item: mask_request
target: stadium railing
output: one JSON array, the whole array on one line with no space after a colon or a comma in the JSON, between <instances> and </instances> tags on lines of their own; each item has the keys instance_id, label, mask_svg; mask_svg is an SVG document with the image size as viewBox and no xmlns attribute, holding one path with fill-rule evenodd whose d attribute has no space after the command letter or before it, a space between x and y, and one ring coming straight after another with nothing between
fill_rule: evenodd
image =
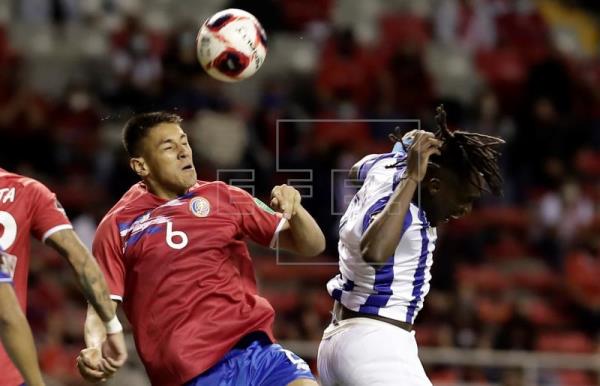
<instances>
[{"instance_id":1,"label":"stadium railing","mask_svg":"<svg viewBox=\"0 0 600 386\"><path fill-rule=\"evenodd\" d=\"M542 370L578 370L595 372L597 379L596 384L600 384L600 353L590 354L573 354L549 352L510 351L494 350L447 348L419 347L419 355L424 365L446 365L491 368L501 368L520 369L523 373L523 386L538 386ZM315 359L318 351L318 343L302 341L284 341L280 344L306 359Z\"/></svg>"}]
</instances>

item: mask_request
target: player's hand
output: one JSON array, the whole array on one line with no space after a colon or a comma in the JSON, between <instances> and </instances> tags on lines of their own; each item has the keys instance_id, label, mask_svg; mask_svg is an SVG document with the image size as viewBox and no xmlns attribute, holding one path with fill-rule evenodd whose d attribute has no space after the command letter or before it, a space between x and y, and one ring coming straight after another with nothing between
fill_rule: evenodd
<instances>
[{"instance_id":1,"label":"player's hand","mask_svg":"<svg viewBox=\"0 0 600 386\"><path fill-rule=\"evenodd\" d=\"M434 154L441 155L441 149L443 142L435 137L433 133L422 130L419 130L414 133L413 141L408 150L407 171L407 177L417 182L421 182L424 178L426 174L430 156Z\"/></svg>"},{"instance_id":2,"label":"player's hand","mask_svg":"<svg viewBox=\"0 0 600 386\"><path fill-rule=\"evenodd\" d=\"M112 334L107 334L106 339L102 345L102 353L101 368L108 377L112 376L118 369L124 365L128 358L127 349L124 338L123 332Z\"/></svg>"},{"instance_id":3,"label":"player's hand","mask_svg":"<svg viewBox=\"0 0 600 386\"><path fill-rule=\"evenodd\" d=\"M284 218L288 220L297 214L298 208L300 207L301 197L300 193L294 187L283 184L274 187L271 192L271 197L270 206L276 211L282 213Z\"/></svg>"},{"instance_id":4,"label":"player's hand","mask_svg":"<svg viewBox=\"0 0 600 386\"><path fill-rule=\"evenodd\" d=\"M102 355L100 349L96 347L91 347L82 350L76 360L78 369L82 377L87 381L93 383L102 382L106 381L107 377L101 368Z\"/></svg>"}]
</instances>

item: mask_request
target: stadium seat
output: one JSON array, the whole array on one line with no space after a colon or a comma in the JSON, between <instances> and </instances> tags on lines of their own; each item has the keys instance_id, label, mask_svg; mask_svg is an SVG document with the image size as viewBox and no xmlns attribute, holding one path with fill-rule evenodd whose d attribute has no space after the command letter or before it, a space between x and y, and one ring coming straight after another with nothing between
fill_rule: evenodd
<instances>
[{"instance_id":1,"label":"stadium seat","mask_svg":"<svg viewBox=\"0 0 600 386\"><path fill-rule=\"evenodd\" d=\"M590 338L583 333L578 331L567 331L563 332L555 331L542 333L540 334L535 345L536 350L543 351L549 351L571 353L589 353L593 352L595 348L594 343Z\"/></svg>"}]
</instances>

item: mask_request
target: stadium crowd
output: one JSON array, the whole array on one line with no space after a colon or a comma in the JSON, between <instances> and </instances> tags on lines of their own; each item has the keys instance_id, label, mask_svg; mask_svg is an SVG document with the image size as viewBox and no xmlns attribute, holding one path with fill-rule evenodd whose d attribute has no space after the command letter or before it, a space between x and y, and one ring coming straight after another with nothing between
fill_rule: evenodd
<instances>
[{"instance_id":1,"label":"stadium crowd","mask_svg":"<svg viewBox=\"0 0 600 386\"><path fill-rule=\"evenodd\" d=\"M127 157L119 142L120 126L134 112L168 109L181 115L193 142L199 179L221 179L251 189L256 196L266 199L272 186L289 178L310 179L304 201L328 237L328 250L319 263L335 263L339 215L351 190L338 174L366 154L390 151L387 135L396 126L433 128L433 109L438 102L445 103L451 127L487 133L506 139L502 163L505 186L503 198L483 200L470 216L442 227L433 270L432 290L417 321L417 338L421 346L600 353L600 8L595 1L515 0L379 1L288 0L213 2L172 1L118 1L22 0L4 4L0 36L0 167L40 179L54 189L82 238L91 244L97 222L136 178L124 165ZM83 346L84 303L60 258L38 243L32 251L28 316L37 340L44 372L64 385L81 385L73 360ZM335 265L278 265L270 252L256 249L256 267L261 289L277 310L276 337L319 342L331 305L324 283L337 272ZM263 24L271 41L267 62L255 78L233 86L208 78L195 59L195 36L201 18L228 6L250 10ZM433 383L462 381L520 386L523 374L495 369L439 367L427 369ZM597 385L598 377L584 371L545 371L539 381L543 385ZM358 120L330 123L322 119ZM176 17L165 17L171 7Z\"/></svg>"}]
</instances>

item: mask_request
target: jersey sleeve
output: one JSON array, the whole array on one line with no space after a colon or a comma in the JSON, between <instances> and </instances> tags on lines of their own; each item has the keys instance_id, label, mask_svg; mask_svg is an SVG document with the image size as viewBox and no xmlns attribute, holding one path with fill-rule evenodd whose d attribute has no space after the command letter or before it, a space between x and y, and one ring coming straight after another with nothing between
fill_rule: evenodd
<instances>
[{"instance_id":1,"label":"jersey sleeve","mask_svg":"<svg viewBox=\"0 0 600 386\"><path fill-rule=\"evenodd\" d=\"M32 220L31 231L32 235L43 242L55 232L66 229L72 229L72 226L64 210L58 201L55 194L51 192L48 188L41 183L35 181L30 185L31 189L32 211L31 216Z\"/></svg>"},{"instance_id":2,"label":"jersey sleeve","mask_svg":"<svg viewBox=\"0 0 600 386\"><path fill-rule=\"evenodd\" d=\"M253 197L244 190L234 187L229 187L231 200L237 211L240 218L240 226L243 234L259 244L265 246L273 247L276 241L278 233L283 227L286 221L283 217L279 216L269 207L261 201Z\"/></svg>"},{"instance_id":3,"label":"jersey sleeve","mask_svg":"<svg viewBox=\"0 0 600 386\"><path fill-rule=\"evenodd\" d=\"M371 170L368 177L368 180L361 189L361 207L360 211L362 220L356 225L360 227L359 232L360 234L364 233L377 215L383 211L394 192L404 173L405 168L393 169L387 168L379 165Z\"/></svg>"},{"instance_id":4,"label":"jersey sleeve","mask_svg":"<svg viewBox=\"0 0 600 386\"><path fill-rule=\"evenodd\" d=\"M365 181L367 174L377 158L377 154L371 154L364 157L353 165L352 169L356 169L356 180L363 182Z\"/></svg>"},{"instance_id":5,"label":"jersey sleeve","mask_svg":"<svg viewBox=\"0 0 600 386\"><path fill-rule=\"evenodd\" d=\"M122 301L124 295L125 269L123 260L122 245L117 225L111 218L105 218L98 227L92 246L92 251L106 279L112 299Z\"/></svg>"}]
</instances>

